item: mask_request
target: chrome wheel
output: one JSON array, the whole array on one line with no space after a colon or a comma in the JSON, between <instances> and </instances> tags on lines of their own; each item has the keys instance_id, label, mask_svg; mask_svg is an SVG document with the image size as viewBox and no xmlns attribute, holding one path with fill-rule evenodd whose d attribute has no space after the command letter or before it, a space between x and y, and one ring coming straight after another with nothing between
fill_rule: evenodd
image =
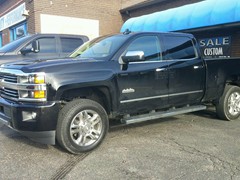
<instances>
[{"instance_id":1,"label":"chrome wheel","mask_svg":"<svg viewBox=\"0 0 240 180\"><path fill-rule=\"evenodd\" d=\"M89 146L93 144L99 139L101 134L102 134L103 128L102 120L101 119L100 115L96 112L92 110L84 110L80 112L72 119L70 126L70 136L72 140L76 145L81 146Z\"/></svg>"},{"instance_id":2,"label":"chrome wheel","mask_svg":"<svg viewBox=\"0 0 240 180\"><path fill-rule=\"evenodd\" d=\"M228 110L230 114L234 116L238 114L240 111L240 94L237 92L235 92L231 94L228 99Z\"/></svg>"},{"instance_id":3,"label":"chrome wheel","mask_svg":"<svg viewBox=\"0 0 240 180\"><path fill-rule=\"evenodd\" d=\"M231 85L226 85L223 94L216 105L216 111L219 118L226 120L235 120L239 118L240 114L240 87Z\"/></svg>"}]
</instances>

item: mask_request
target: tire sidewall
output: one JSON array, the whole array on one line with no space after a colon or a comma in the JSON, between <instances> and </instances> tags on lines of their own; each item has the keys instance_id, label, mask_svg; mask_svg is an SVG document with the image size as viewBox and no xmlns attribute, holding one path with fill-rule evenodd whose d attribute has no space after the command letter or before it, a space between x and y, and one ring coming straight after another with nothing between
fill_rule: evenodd
<instances>
[{"instance_id":1,"label":"tire sidewall","mask_svg":"<svg viewBox=\"0 0 240 180\"><path fill-rule=\"evenodd\" d=\"M229 112L228 105L228 101L230 97L233 93L238 92L240 95L240 88L235 86L231 86L229 90L226 92L224 100L224 113L227 119L229 120L233 120L237 119L240 115L240 112L237 113L239 114L233 115Z\"/></svg>"},{"instance_id":2,"label":"tire sidewall","mask_svg":"<svg viewBox=\"0 0 240 180\"><path fill-rule=\"evenodd\" d=\"M95 149L101 143L107 132L109 127L108 118L106 113L104 109L101 105L93 101L89 100L82 100L86 102L85 103L79 102L82 101L78 99L79 103L75 103L77 104L71 108L70 109L67 113L63 114L63 118L61 120L60 118L61 135L60 135L65 148L69 151L75 154L81 153L82 152L86 152ZM92 144L88 146L79 146L74 143L71 137L70 132L70 126L73 119L78 113L86 109L96 111L94 112L98 113L101 119L102 123L102 132L99 137L97 141Z\"/></svg>"}]
</instances>

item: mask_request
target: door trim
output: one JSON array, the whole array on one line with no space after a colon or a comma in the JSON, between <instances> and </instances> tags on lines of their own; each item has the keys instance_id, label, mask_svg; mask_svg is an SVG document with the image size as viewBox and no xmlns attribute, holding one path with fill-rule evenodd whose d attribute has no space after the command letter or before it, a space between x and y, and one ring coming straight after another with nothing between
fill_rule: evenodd
<instances>
[{"instance_id":1,"label":"door trim","mask_svg":"<svg viewBox=\"0 0 240 180\"><path fill-rule=\"evenodd\" d=\"M163 98L176 96L185 95L192 94L201 93L204 91L202 90L197 90L195 91L191 91L187 92L177 93L166 95L155 96L149 97L140 98L125 100L120 101L121 104L126 103L134 102L139 101L143 101L153 99Z\"/></svg>"}]
</instances>

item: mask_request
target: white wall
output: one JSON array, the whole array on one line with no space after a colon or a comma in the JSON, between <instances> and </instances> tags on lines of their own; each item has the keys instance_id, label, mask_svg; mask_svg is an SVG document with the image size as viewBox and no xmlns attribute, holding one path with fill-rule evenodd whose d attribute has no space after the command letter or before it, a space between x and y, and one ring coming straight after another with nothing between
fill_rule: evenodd
<instances>
[{"instance_id":1,"label":"white wall","mask_svg":"<svg viewBox=\"0 0 240 180\"><path fill-rule=\"evenodd\" d=\"M68 34L86 35L91 39L92 39L99 36L99 21L90 19L77 18L62 16L49 15L45 14L41 14L40 16L41 28L41 33L49 33Z\"/></svg>"}]
</instances>

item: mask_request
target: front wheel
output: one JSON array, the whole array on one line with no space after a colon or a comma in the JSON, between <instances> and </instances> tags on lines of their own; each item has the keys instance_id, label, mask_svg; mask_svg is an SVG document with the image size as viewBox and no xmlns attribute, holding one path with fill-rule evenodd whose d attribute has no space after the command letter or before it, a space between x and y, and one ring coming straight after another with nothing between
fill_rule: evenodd
<instances>
[{"instance_id":1,"label":"front wheel","mask_svg":"<svg viewBox=\"0 0 240 180\"><path fill-rule=\"evenodd\" d=\"M94 101L87 99L79 99L71 102L66 105L60 112L57 127L57 139L59 143L63 148L72 153L76 154L92 150L96 148L100 144L104 138L108 130L109 125L107 113L101 105Z\"/></svg>"},{"instance_id":2,"label":"front wheel","mask_svg":"<svg viewBox=\"0 0 240 180\"><path fill-rule=\"evenodd\" d=\"M216 111L219 118L227 120L233 120L237 119L240 115L240 88L236 86L228 85L227 85L222 96L219 101L219 102L216 106Z\"/></svg>"}]
</instances>

